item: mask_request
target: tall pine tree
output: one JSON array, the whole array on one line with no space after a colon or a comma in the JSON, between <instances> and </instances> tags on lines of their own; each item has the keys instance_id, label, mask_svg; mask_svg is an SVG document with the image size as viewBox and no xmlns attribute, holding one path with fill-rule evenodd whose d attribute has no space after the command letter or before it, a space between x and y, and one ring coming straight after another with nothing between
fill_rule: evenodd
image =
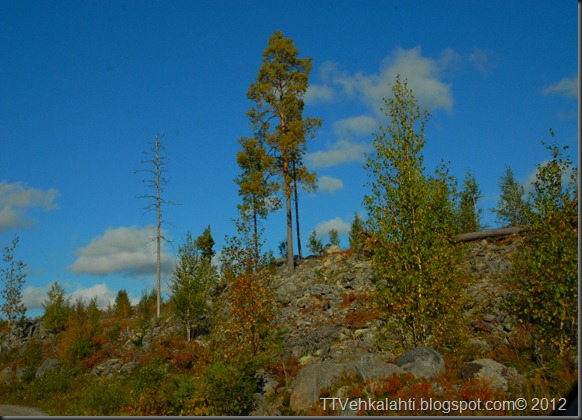
<instances>
[{"instance_id":1,"label":"tall pine tree","mask_svg":"<svg viewBox=\"0 0 582 420\"><path fill-rule=\"evenodd\" d=\"M321 124L321 120L310 118L303 118L304 96L308 86L308 79L312 66L310 58L299 58L299 52L291 39L284 37L282 32L276 30L269 40L268 47L263 53L263 62L256 80L249 88L247 95L255 104L248 113L249 118L255 129L255 135L265 140L265 147L274 159L274 164L268 168L269 173L278 175L279 180L278 184L283 193L285 205L287 236L287 258L289 271L294 271L293 250L293 241L292 198L296 183L315 185L315 176L309 173L303 164L301 158L305 151L306 136L314 136L315 131Z\"/></svg>"}]
</instances>

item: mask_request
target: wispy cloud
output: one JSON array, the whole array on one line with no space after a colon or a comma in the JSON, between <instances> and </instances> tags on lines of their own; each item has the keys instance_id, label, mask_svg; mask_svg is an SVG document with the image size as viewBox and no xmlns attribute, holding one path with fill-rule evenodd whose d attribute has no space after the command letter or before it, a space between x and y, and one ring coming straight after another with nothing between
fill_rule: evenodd
<instances>
[{"instance_id":1,"label":"wispy cloud","mask_svg":"<svg viewBox=\"0 0 582 420\"><path fill-rule=\"evenodd\" d=\"M329 102L333 100L335 95L333 89L327 85L310 84L307 90L303 101L307 104L312 104L320 102Z\"/></svg>"},{"instance_id":2,"label":"wispy cloud","mask_svg":"<svg viewBox=\"0 0 582 420\"><path fill-rule=\"evenodd\" d=\"M495 67L495 63L491 59L489 53L481 49L474 47L473 51L468 55L468 60L482 75L486 75L490 74Z\"/></svg>"},{"instance_id":3,"label":"wispy cloud","mask_svg":"<svg viewBox=\"0 0 582 420\"><path fill-rule=\"evenodd\" d=\"M372 149L368 143L354 143L347 140L340 140L335 143L326 151L320 151L312 153L306 155L306 161L309 167L314 168L321 168L330 167L346 163L363 161L365 159L364 154Z\"/></svg>"},{"instance_id":4,"label":"wispy cloud","mask_svg":"<svg viewBox=\"0 0 582 420\"><path fill-rule=\"evenodd\" d=\"M28 187L23 182L9 183L4 181L0 181L0 234L15 228L24 228L32 225L34 221L28 214L29 209L40 208L45 211L49 211L58 208L55 202L59 192L55 189L50 189L46 191Z\"/></svg>"},{"instance_id":5,"label":"wispy cloud","mask_svg":"<svg viewBox=\"0 0 582 420\"><path fill-rule=\"evenodd\" d=\"M371 135L371 133L379 127L378 121L373 117L366 115L359 115L361 116L352 117L339 120L333 123L333 130L338 136L343 138L348 137L356 137L364 135Z\"/></svg>"},{"instance_id":6,"label":"wispy cloud","mask_svg":"<svg viewBox=\"0 0 582 420\"><path fill-rule=\"evenodd\" d=\"M570 78L566 77L562 79L558 82L547 86L541 89L541 93L544 95L556 95L565 96L566 98L573 99L578 97L578 78L579 77L575 76Z\"/></svg>"},{"instance_id":7,"label":"wispy cloud","mask_svg":"<svg viewBox=\"0 0 582 420\"><path fill-rule=\"evenodd\" d=\"M339 179L327 176L321 176L318 181L319 190L326 192L334 192L344 188L344 182Z\"/></svg>"},{"instance_id":8,"label":"wispy cloud","mask_svg":"<svg viewBox=\"0 0 582 420\"><path fill-rule=\"evenodd\" d=\"M132 276L142 276L156 273L155 243L151 241L153 234L152 227L120 227L116 229L112 228L107 228L104 234L95 238L86 246L77 249L78 259L67 268L77 274L85 274L106 275L112 273L120 273ZM173 269L173 257L166 252L162 252L161 259L164 276L170 275Z\"/></svg>"}]
</instances>

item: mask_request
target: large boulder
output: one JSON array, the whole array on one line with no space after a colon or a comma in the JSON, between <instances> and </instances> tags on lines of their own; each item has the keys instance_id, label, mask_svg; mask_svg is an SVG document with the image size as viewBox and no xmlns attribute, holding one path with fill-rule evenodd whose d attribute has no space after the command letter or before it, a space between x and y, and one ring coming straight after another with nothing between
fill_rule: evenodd
<instances>
[{"instance_id":1,"label":"large boulder","mask_svg":"<svg viewBox=\"0 0 582 420\"><path fill-rule=\"evenodd\" d=\"M466 380L469 380L475 377L491 382L488 385L493 389L501 389L507 392L509 383L514 383L519 387L521 383L521 378L515 368L509 368L498 362L491 359L480 359L468 363L463 366L459 372L461 377Z\"/></svg>"},{"instance_id":2,"label":"large boulder","mask_svg":"<svg viewBox=\"0 0 582 420\"><path fill-rule=\"evenodd\" d=\"M308 409L316 404L319 400L320 393L322 388L331 388L340 378L343 372L343 367L339 364L331 360L327 360L322 362L318 362L307 366L299 372L294 382L290 397L290 408L297 412Z\"/></svg>"},{"instance_id":3,"label":"large boulder","mask_svg":"<svg viewBox=\"0 0 582 420\"><path fill-rule=\"evenodd\" d=\"M445 372L445 365L443 357L438 352L431 348L425 347L418 347L404 353L396 359L396 364L405 371L412 373L415 377L434 378L439 376Z\"/></svg>"},{"instance_id":4,"label":"large boulder","mask_svg":"<svg viewBox=\"0 0 582 420\"><path fill-rule=\"evenodd\" d=\"M360 379L365 382L383 378L400 373L404 373L404 371L395 365L387 362L378 354L368 353L357 353L339 361L327 360L311 364L302 369L297 376L293 385L290 398L290 406L292 410L297 411L305 410L319 403L320 393L322 388L326 388L330 389L335 385L342 376L355 375Z\"/></svg>"},{"instance_id":5,"label":"large boulder","mask_svg":"<svg viewBox=\"0 0 582 420\"><path fill-rule=\"evenodd\" d=\"M381 358L378 354L372 353L361 354L361 356L353 361L354 367L359 378L365 382L377 379L385 378L394 374L405 373L403 369L391 363L388 363Z\"/></svg>"}]
</instances>

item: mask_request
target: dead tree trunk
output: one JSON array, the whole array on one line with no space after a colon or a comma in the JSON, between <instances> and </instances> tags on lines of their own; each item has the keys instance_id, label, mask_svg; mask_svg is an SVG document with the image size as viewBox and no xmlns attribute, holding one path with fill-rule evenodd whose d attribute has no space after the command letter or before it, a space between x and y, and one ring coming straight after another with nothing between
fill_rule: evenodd
<instances>
[{"instance_id":1,"label":"dead tree trunk","mask_svg":"<svg viewBox=\"0 0 582 420\"><path fill-rule=\"evenodd\" d=\"M458 236L458 242L469 242L482 239L493 237L504 236L519 233L526 231L526 229L522 227L516 226L509 227L484 231L474 232L465 233Z\"/></svg>"}]
</instances>

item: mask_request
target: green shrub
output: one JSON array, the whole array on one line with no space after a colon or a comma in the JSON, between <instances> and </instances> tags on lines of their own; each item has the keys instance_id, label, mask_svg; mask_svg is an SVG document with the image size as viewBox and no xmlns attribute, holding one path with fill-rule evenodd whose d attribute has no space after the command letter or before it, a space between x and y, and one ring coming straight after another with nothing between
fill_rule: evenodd
<instances>
[{"instance_id":1,"label":"green shrub","mask_svg":"<svg viewBox=\"0 0 582 420\"><path fill-rule=\"evenodd\" d=\"M158 358L151 363L141 367L137 373L135 379L134 388L135 392L140 393L149 389L157 389L160 384L167 375L168 367L165 363L164 365Z\"/></svg>"},{"instance_id":2,"label":"green shrub","mask_svg":"<svg viewBox=\"0 0 582 420\"><path fill-rule=\"evenodd\" d=\"M71 369L63 368L56 369L50 369L46 371L45 375L35 379L32 383L31 388L31 395L37 400L47 400L51 398L51 396L58 394L62 394L66 392L70 389L74 377L74 373Z\"/></svg>"},{"instance_id":3,"label":"green shrub","mask_svg":"<svg viewBox=\"0 0 582 420\"><path fill-rule=\"evenodd\" d=\"M122 380L102 377L97 377L90 380L86 385L82 394L76 404L80 415L87 416L112 416L117 415L120 409L128 403L128 393L123 384Z\"/></svg>"},{"instance_id":4,"label":"green shrub","mask_svg":"<svg viewBox=\"0 0 582 420\"><path fill-rule=\"evenodd\" d=\"M207 367L204 377L206 393L206 398L211 410L212 415L248 415L252 407L257 389L258 385L258 379L255 374L256 372L256 367L254 363L243 363L215 362Z\"/></svg>"},{"instance_id":5,"label":"green shrub","mask_svg":"<svg viewBox=\"0 0 582 420\"><path fill-rule=\"evenodd\" d=\"M557 350L561 355L576 346L578 334L578 211L577 168L573 167L569 158L563 156L563 151L556 145L545 146L552 153L552 159L537 167L536 179L533 183L533 190L529 194L530 205L526 218L528 231L527 236L515 262L515 271L510 285L514 298L509 302L508 310L516 315L520 322L532 327L531 338L535 357L552 356ZM569 174L570 180L565 182Z\"/></svg>"}]
</instances>

